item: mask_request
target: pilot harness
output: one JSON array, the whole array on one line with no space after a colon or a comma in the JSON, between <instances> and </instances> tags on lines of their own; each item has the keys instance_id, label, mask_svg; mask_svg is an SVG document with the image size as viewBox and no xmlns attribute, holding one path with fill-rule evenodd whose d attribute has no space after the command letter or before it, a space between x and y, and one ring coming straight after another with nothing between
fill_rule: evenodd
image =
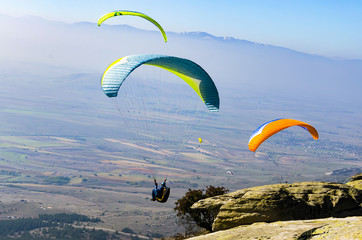
<instances>
[{"instance_id":1,"label":"pilot harness","mask_svg":"<svg viewBox=\"0 0 362 240\"><path fill-rule=\"evenodd\" d=\"M156 200L159 202L163 203L167 201L170 194L170 188L168 187L163 187L163 189L162 194L160 191L158 195L157 193Z\"/></svg>"}]
</instances>

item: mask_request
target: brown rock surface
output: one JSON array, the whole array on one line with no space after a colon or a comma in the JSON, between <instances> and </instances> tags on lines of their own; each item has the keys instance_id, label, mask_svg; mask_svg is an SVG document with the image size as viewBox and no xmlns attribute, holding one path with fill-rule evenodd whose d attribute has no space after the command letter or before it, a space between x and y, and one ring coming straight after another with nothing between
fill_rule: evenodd
<instances>
[{"instance_id":1,"label":"brown rock surface","mask_svg":"<svg viewBox=\"0 0 362 240\"><path fill-rule=\"evenodd\" d=\"M362 190L362 173L359 173L361 174L354 175L349 182L345 183L348 185L356 188L360 190Z\"/></svg>"},{"instance_id":2,"label":"brown rock surface","mask_svg":"<svg viewBox=\"0 0 362 240\"><path fill-rule=\"evenodd\" d=\"M242 225L252 224L256 222L271 222L278 221L312 219L331 217L362 216L361 202L362 198L362 191L350 186L344 184L321 182L301 182L303 183L269 185L244 189L228 194L201 200L193 205L192 208L207 209L213 212L215 216L213 227L213 231L223 230Z\"/></svg>"},{"instance_id":3,"label":"brown rock surface","mask_svg":"<svg viewBox=\"0 0 362 240\"><path fill-rule=\"evenodd\" d=\"M256 239L260 240L264 239L275 240L318 240L347 240L362 239L362 217L348 217L346 218L331 218L310 220L288 221L284 221L269 223L261 222L237 227L227 230L220 231L196 237L190 238L188 239L197 240L252 240Z\"/></svg>"}]
</instances>

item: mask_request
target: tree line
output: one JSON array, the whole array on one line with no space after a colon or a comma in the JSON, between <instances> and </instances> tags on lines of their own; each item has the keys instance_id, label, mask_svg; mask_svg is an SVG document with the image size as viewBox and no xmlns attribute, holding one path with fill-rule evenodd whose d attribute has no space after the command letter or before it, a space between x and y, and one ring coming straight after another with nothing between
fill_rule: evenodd
<instances>
[{"instance_id":1,"label":"tree line","mask_svg":"<svg viewBox=\"0 0 362 240\"><path fill-rule=\"evenodd\" d=\"M71 224L83 222L100 222L100 218L89 218L88 216L77 214L72 214L60 213L58 214L41 214L36 218L24 218L12 220L0 220L0 240L7 240L22 239L26 240L45 239L75 239L104 240L114 239L117 237L102 230L88 229L80 227L75 227Z\"/></svg>"}]
</instances>

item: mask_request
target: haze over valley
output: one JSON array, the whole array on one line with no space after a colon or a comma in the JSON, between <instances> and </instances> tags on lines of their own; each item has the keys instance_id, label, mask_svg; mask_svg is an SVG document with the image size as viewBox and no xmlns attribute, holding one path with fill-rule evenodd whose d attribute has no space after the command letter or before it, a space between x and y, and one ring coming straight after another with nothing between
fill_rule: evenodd
<instances>
[{"instance_id":1,"label":"haze over valley","mask_svg":"<svg viewBox=\"0 0 362 240\"><path fill-rule=\"evenodd\" d=\"M124 25L105 25L100 28L96 23L83 22L71 24L46 20L38 17L12 17L0 14L1 37L0 70L0 176L1 209L17 203L16 210L9 212L0 210L0 218L33 216L41 212L74 212L100 218L103 222L90 225L120 231L126 227L143 236L152 236L156 227L168 223L168 229L158 233L163 235L174 234L183 230L176 222L174 203L190 188L204 188L208 185L223 186L231 190L267 184L312 180L341 181L362 170L362 98L361 94L362 60L334 59L295 51L291 49L229 37L217 37L204 32L167 32L168 42L164 43L160 32L143 30ZM163 109L158 113L163 122L159 132L169 142L158 142L146 146L133 137L114 103L101 91L100 80L107 66L121 57L142 53L164 54L190 59L204 68L214 80L220 94L220 111L207 117L188 134L182 133L182 126L162 128L179 120L165 118L173 109ZM135 81L143 81L145 86L156 89L144 91L149 101L144 102L150 117L156 115L152 111L153 99L160 98L186 108L178 116L183 120L196 111L207 111L187 107L201 104L200 98L169 74L145 67L138 69L129 76ZM251 134L261 124L276 118L293 118L311 124L318 130L320 137L316 142L301 128L291 128L277 134L262 144L255 154L248 150L248 141ZM170 200L161 206L149 201L154 176L161 180L166 176L173 182ZM162 81L162 91L187 89L185 95L170 94L169 98L149 82ZM127 119L137 119L136 112L131 112ZM184 140L177 139L177 133L184 134ZM145 157L146 151L154 153L149 158ZM197 140L200 136L204 139L201 145ZM29 212L26 204L34 204ZM232 177L227 171L233 171ZM186 142L179 147L182 140Z\"/></svg>"}]
</instances>

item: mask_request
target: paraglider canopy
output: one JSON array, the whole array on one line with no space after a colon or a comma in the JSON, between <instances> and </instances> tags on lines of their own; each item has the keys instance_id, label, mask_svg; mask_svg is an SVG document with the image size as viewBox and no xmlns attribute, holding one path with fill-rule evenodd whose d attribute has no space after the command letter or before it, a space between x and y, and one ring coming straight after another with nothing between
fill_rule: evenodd
<instances>
[{"instance_id":1,"label":"paraglider canopy","mask_svg":"<svg viewBox=\"0 0 362 240\"><path fill-rule=\"evenodd\" d=\"M219 109L219 97L217 88L208 73L196 63L190 60L171 56L146 54L128 56L118 59L108 66L102 77L101 86L103 92L116 107L123 120L123 127L119 130L122 134L122 145L131 157L147 163L146 167L155 174L162 174L167 178L173 169L174 164L185 158L181 153L192 136L202 136L201 131L208 131L208 126L203 124L204 120L212 118ZM193 131L199 132L195 135Z\"/></svg>"},{"instance_id":2,"label":"paraglider canopy","mask_svg":"<svg viewBox=\"0 0 362 240\"><path fill-rule=\"evenodd\" d=\"M232 176L234 176L233 172L229 170L225 172L229 174Z\"/></svg>"},{"instance_id":3,"label":"paraglider canopy","mask_svg":"<svg viewBox=\"0 0 362 240\"><path fill-rule=\"evenodd\" d=\"M262 143L271 136L280 131L289 127L294 126L299 126L303 128L309 132L316 141L319 138L317 130L312 126L304 122L292 119L276 119L271 121L270 121L263 124L256 129L250 137L248 147L249 145L249 150L255 152L261 143Z\"/></svg>"},{"instance_id":4,"label":"paraglider canopy","mask_svg":"<svg viewBox=\"0 0 362 240\"><path fill-rule=\"evenodd\" d=\"M98 26L99 26L106 20L112 17L117 16L125 15L136 16L141 17L149 21L155 25L161 32L163 36L165 42L167 42L167 37L165 32L159 23L157 22L152 18L142 13L134 11L122 10L118 10L106 14L101 17L98 21Z\"/></svg>"},{"instance_id":5,"label":"paraglider canopy","mask_svg":"<svg viewBox=\"0 0 362 240\"><path fill-rule=\"evenodd\" d=\"M109 97L116 97L121 86L130 73L140 66L144 64L155 66L166 70L176 75L185 81L199 96L211 112L215 112L219 111L219 95L216 87L213 81L206 71L197 64L190 60L171 56L147 54L143 54L139 55L133 55L124 57L117 60L110 65L109 66L104 73L102 78L101 85L104 93Z\"/></svg>"}]
</instances>

